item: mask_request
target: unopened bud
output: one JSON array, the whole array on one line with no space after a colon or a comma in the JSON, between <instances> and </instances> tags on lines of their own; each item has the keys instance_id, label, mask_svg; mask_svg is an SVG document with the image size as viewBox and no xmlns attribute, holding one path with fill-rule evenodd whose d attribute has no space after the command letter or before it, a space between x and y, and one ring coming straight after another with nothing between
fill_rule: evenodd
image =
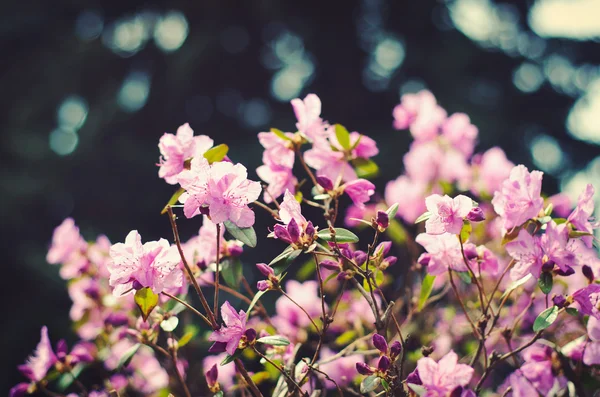
<instances>
[{"instance_id":1,"label":"unopened bud","mask_svg":"<svg viewBox=\"0 0 600 397\"><path fill-rule=\"evenodd\" d=\"M374 334L372 340L374 347L376 348L383 353L387 353L388 349L388 345L385 339L382 335L378 334Z\"/></svg>"},{"instance_id":2,"label":"unopened bud","mask_svg":"<svg viewBox=\"0 0 600 397\"><path fill-rule=\"evenodd\" d=\"M467 214L466 219L472 222L479 222L485 220L485 216L481 208L479 207L475 207Z\"/></svg>"},{"instance_id":3,"label":"unopened bud","mask_svg":"<svg viewBox=\"0 0 600 397\"><path fill-rule=\"evenodd\" d=\"M382 229L385 230L389 225L389 215L384 211L379 210L381 211L377 211L376 220L377 225Z\"/></svg>"},{"instance_id":4,"label":"unopened bud","mask_svg":"<svg viewBox=\"0 0 600 397\"><path fill-rule=\"evenodd\" d=\"M357 372L362 375L372 375L374 372L374 370L368 365L364 363L358 362L357 361L356 366Z\"/></svg>"}]
</instances>

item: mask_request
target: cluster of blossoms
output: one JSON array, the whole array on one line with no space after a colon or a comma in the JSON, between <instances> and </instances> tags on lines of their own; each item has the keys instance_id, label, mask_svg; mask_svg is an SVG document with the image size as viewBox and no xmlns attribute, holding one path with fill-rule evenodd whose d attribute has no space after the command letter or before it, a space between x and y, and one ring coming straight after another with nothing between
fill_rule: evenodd
<instances>
[{"instance_id":1,"label":"cluster of blossoms","mask_svg":"<svg viewBox=\"0 0 600 397\"><path fill-rule=\"evenodd\" d=\"M429 91L405 95L393 112L395 129L409 130L415 141L403 158L404 173L386 185L380 197L369 178L377 174L377 144L373 139L322 119L320 98L313 94L291 101L297 120L295 133L272 129L258 134L264 161L255 171L264 184L248 178L248 169L227 157L228 146L195 134L187 123L160 138L159 177L178 188L164 209L174 240L143 241L136 229L114 245L104 235L87 243L72 219L67 219L55 230L46 261L60 266L60 275L66 280L73 303L70 315L79 340L70 351L63 340L53 346L45 326L35 353L19 369L28 381L17 384L9 394L14 397L42 393L54 396L165 395L249 395L258 396L391 395L439 397L508 396L585 396L600 388L600 260L595 246L594 187L587 184L574 206L562 195L542 197L543 173L510 162L499 147L475 153L478 130L464 113L448 115ZM244 250L257 246L257 234L282 252L253 266L243 264ZM202 220L198 233L182 242L177 225L179 210L183 218ZM271 219L269 230L254 231L255 217L260 212ZM344 224L361 234L338 226L345 210ZM308 209L323 216L308 218Z\"/></svg>"}]
</instances>

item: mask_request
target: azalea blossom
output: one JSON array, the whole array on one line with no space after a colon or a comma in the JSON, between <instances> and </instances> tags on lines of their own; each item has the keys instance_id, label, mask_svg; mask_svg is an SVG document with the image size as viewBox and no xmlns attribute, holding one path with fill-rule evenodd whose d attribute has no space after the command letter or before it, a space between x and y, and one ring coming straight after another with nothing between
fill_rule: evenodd
<instances>
[{"instance_id":1,"label":"azalea blossom","mask_svg":"<svg viewBox=\"0 0 600 397\"><path fill-rule=\"evenodd\" d=\"M590 222L590 219L594 210L595 204L593 197L595 191L593 185L588 184L583 192L579 195L577 206L573 212L569 215L568 220L578 231L586 232L591 234L598 225ZM582 238L588 247L592 247L593 236L583 236Z\"/></svg>"},{"instance_id":2,"label":"azalea blossom","mask_svg":"<svg viewBox=\"0 0 600 397\"><path fill-rule=\"evenodd\" d=\"M543 253L539 236L533 236L523 229L521 229L516 239L506 244L506 249L508 253L516 262L510 273L512 279L517 280L530 273L535 277L539 277L543 263Z\"/></svg>"},{"instance_id":3,"label":"azalea blossom","mask_svg":"<svg viewBox=\"0 0 600 397\"><path fill-rule=\"evenodd\" d=\"M402 218L406 223L413 223L426 209L424 197L428 188L427 183L422 182L415 180L411 180L408 176L402 175L395 180L388 182L385 189L385 200L387 204L398 203L403 203L398 207L397 216Z\"/></svg>"},{"instance_id":4,"label":"azalea blossom","mask_svg":"<svg viewBox=\"0 0 600 397\"><path fill-rule=\"evenodd\" d=\"M469 198L463 195L459 195L453 198L447 195L441 196L437 194L433 194L425 199L426 207L431 214L425 223L427 233L436 235L445 233L460 234L465 217L469 214L473 207L473 201Z\"/></svg>"},{"instance_id":5,"label":"azalea blossom","mask_svg":"<svg viewBox=\"0 0 600 397\"><path fill-rule=\"evenodd\" d=\"M458 357L454 351L451 351L436 363L433 359L426 357L422 358L417 361L417 370L423 386L427 390L428 394L433 396L436 391L440 395L444 395L451 392L456 388L466 386L470 381L474 372L473 368L467 365L458 363Z\"/></svg>"},{"instance_id":6,"label":"azalea blossom","mask_svg":"<svg viewBox=\"0 0 600 397\"><path fill-rule=\"evenodd\" d=\"M446 118L447 114L445 110L438 105L436 100L432 93L426 90L423 90L415 94L406 94L402 96L400 104L395 107L393 111L394 123L394 128L399 129L404 129L409 128L411 133L416 140L420 141L431 140L438 136L439 129Z\"/></svg>"},{"instance_id":7,"label":"azalea blossom","mask_svg":"<svg viewBox=\"0 0 600 397\"><path fill-rule=\"evenodd\" d=\"M471 124L469 116L463 113L456 113L447 118L441 128L442 136L456 149L461 152L465 156L469 158L472 154L475 146L478 133L477 127Z\"/></svg>"},{"instance_id":8,"label":"azalea blossom","mask_svg":"<svg viewBox=\"0 0 600 397\"><path fill-rule=\"evenodd\" d=\"M572 296L576 303L578 303L580 312L585 315L589 315L594 317L600 320L600 284L591 284L575 292Z\"/></svg>"},{"instance_id":9,"label":"azalea blossom","mask_svg":"<svg viewBox=\"0 0 600 397\"><path fill-rule=\"evenodd\" d=\"M149 287L157 294L166 289L177 288L182 285L183 276L179 265L181 261L177 248L171 245L164 239L142 243L140 234L134 229L127 236L124 243L118 243L113 245L110 250L111 261L107 264L110 275L109 285L114 287L113 292L114 296L120 296L134 289Z\"/></svg>"},{"instance_id":10,"label":"azalea blossom","mask_svg":"<svg viewBox=\"0 0 600 397\"><path fill-rule=\"evenodd\" d=\"M177 175L184 170L186 161L194 157L200 157L209 149L214 145L214 141L206 135L193 136L194 132L187 122L178 128L176 134L165 133L160 139L159 146L161 157L158 165L160 166L159 173L159 178L164 178L167 183L172 184L177 184Z\"/></svg>"},{"instance_id":11,"label":"azalea blossom","mask_svg":"<svg viewBox=\"0 0 600 397\"><path fill-rule=\"evenodd\" d=\"M247 205L257 200L261 190L260 183L247 179L247 170L242 164L235 165L229 162L218 162L210 165L204 157L196 157L191 162L191 169L182 171L178 177L178 181L186 191L180 196L179 201L184 204L184 213L186 217L190 218L199 214L206 209L212 222L218 224L228 220L242 228L253 226L255 218L254 213Z\"/></svg>"},{"instance_id":12,"label":"azalea blossom","mask_svg":"<svg viewBox=\"0 0 600 397\"><path fill-rule=\"evenodd\" d=\"M498 147L494 147L481 154L474 156L473 161L476 171L475 170L476 177L473 182L472 191L479 194L484 194L488 196L493 196L495 192L502 188L502 184L510 175L511 170L514 168L514 163L508 160L504 151Z\"/></svg>"},{"instance_id":13,"label":"azalea blossom","mask_svg":"<svg viewBox=\"0 0 600 397\"><path fill-rule=\"evenodd\" d=\"M535 218L543 207L544 201L541 195L541 186L543 173L540 171L535 171L529 172L527 168L522 165L518 165L511 170L509 178L503 182L501 190L496 192L492 201L496 213L502 217L504 221L504 229L509 230L522 224L529 219Z\"/></svg>"},{"instance_id":14,"label":"azalea blossom","mask_svg":"<svg viewBox=\"0 0 600 397\"><path fill-rule=\"evenodd\" d=\"M260 179L267 183L268 185L264 192L263 199L266 203L270 203L282 195L287 190L294 192L298 182L297 178L293 175L292 169L277 165L262 165L257 168L256 172Z\"/></svg>"},{"instance_id":15,"label":"azalea blossom","mask_svg":"<svg viewBox=\"0 0 600 397\"><path fill-rule=\"evenodd\" d=\"M295 114L298 121L296 125L297 129L308 138L311 140L315 140L321 137L324 133L324 123L320 116L321 112L321 101L317 95L313 94L308 94L304 100L298 98L291 100L291 103Z\"/></svg>"},{"instance_id":16,"label":"azalea blossom","mask_svg":"<svg viewBox=\"0 0 600 397\"><path fill-rule=\"evenodd\" d=\"M33 355L29 357L26 363L18 367L22 374L34 382L38 382L45 378L48 372L58 360L56 355L53 350L49 339L47 326L43 326L41 330L41 338Z\"/></svg>"},{"instance_id":17,"label":"azalea blossom","mask_svg":"<svg viewBox=\"0 0 600 397\"><path fill-rule=\"evenodd\" d=\"M566 224L557 225L554 221L550 221L547 225L545 234L541 238L541 246L548 259L555 263L563 272L567 272L573 267L578 265L578 256L576 251L577 247L574 240L569 240L569 231Z\"/></svg>"},{"instance_id":18,"label":"azalea blossom","mask_svg":"<svg viewBox=\"0 0 600 397\"><path fill-rule=\"evenodd\" d=\"M246 331L247 315L242 309L238 314L227 300L221 307L221 316L225 325L211 334L208 339L216 344L225 344L225 350L229 355L233 355L238 347L240 342Z\"/></svg>"},{"instance_id":19,"label":"azalea blossom","mask_svg":"<svg viewBox=\"0 0 600 397\"><path fill-rule=\"evenodd\" d=\"M600 319L592 316L588 320L587 327L587 331L590 341L585 345L585 349L583 355L583 362L587 365L596 365L600 364Z\"/></svg>"},{"instance_id":20,"label":"azalea blossom","mask_svg":"<svg viewBox=\"0 0 600 397\"><path fill-rule=\"evenodd\" d=\"M456 235L448 233L437 235L433 235L426 233L421 233L416 237L415 241L424 247L427 252L419 257L418 262L427 267L427 272L432 275L437 275L445 273L449 268L460 272L469 270L465 264L462 255L459 241ZM474 249L474 245L468 243L463 245L465 250Z\"/></svg>"},{"instance_id":21,"label":"azalea blossom","mask_svg":"<svg viewBox=\"0 0 600 397\"><path fill-rule=\"evenodd\" d=\"M346 183L341 187L345 193L348 195L356 206L360 208L364 208L364 203L366 203L375 192L375 185L369 181L364 179L359 179Z\"/></svg>"}]
</instances>

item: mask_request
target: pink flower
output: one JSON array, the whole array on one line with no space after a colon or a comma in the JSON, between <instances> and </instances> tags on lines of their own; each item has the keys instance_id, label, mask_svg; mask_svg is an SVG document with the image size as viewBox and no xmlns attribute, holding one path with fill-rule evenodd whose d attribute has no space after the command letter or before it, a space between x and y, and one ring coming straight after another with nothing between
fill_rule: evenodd
<instances>
[{"instance_id":1,"label":"pink flower","mask_svg":"<svg viewBox=\"0 0 600 397\"><path fill-rule=\"evenodd\" d=\"M593 185L588 184L583 192L579 195L577 206L573 212L569 215L568 220L577 230L589 233L593 233L593 229L598 227L598 224L593 224L589 221L594 210L594 204L593 196L595 191ZM582 239L588 247L592 247L593 236L584 236Z\"/></svg>"},{"instance_id":2,"label":"pink flower","mask_svg":"<svg viewBox=\"0 0 600 397\"><path fill-rule=\"evenodd\" d=\"M179 267L181 260L176 247L171 245L164 239L148 242L142 245L141 235L134 229L128 234L124 243L118 243L113 245L110 250L111 261L107 264L110 274L109 285L114 287L113 294L118 297L134 289L149 287L157 294L163 291L163 289L176 288L182 285L182 273Z\"/></svg>"},{"instance_id":3,"label":"pink flower","mask_svg":"<svg viewBox=\"0 0 600 397\"><path fill-rule=\"evenodd\" d=\"M567 194L563 193L558 193L548 198L548 202L553 205L553 212L560 217L567 218L571 212L573 205L571 200Z\"/></svg>"},{"instance_id":4,"label":"pink flower","mask_svg":"<svg viewBox=\"0 0 600 397\"><path fill-rule=\"evenodd\" d=\"M530 273L535 277L539 277L543 263L542 261L543 253L539 237L533 236L525 230L520 230L517 239L514 240L506 244L506 249L508 253L516 262L510 273L512 279L517 280Z\"/></svg>"},{"instance_id":5,"label":"pink flower","mask_svg":"<svg viewBox=\"0 0 600 397\"><path fill-rule=\"evenodd\" d=\"M213 366L216 365L218 368L218 374L217 379L221 386L226 390L234 385L234 380L236 372L234 363L230 363L223 366L219 364L225 359L227 355L226 353L221 353L223 354L206 356L202 361L202 365L206 372Z\"/></svg>"},{"instance_id":6,"label":"pink flower","mask_svg":"<svg viewBox=\"0 0 600 397\"><path fill-rule=\"evenodd\" d=\"M585 315L589 315L594 317L600 320L600 284L591 284L577 291L572 295L574 300L578 303L580 312Z\"/></svg>"},{"instance_id":7,"label":"pink flower","mask_svg":"<svg viewBox=\"0 0 600 397\"><path fill-rule=\"evenodd\" d=\"M284 140L272 132L259 132L258 137L259 141L265 149L263 153L263 163L269 165L278 165L287 168L292 168L294 164L295 154L291 147L291 141ZM290 133L285 134L291 139L294 135Z\"/></svg>"},{"instance_id":8,"label":"pink flower","mask_svg":"<svg viewBox=\"0 0 600 397\"><path fill-rule=\"evenodd\" d=\"M451 145L463 154L464 156L469 157L472 155L478 134L478 128L471 124L469 116L463 113L455 113L448 118L441 127L443 136L449 141Z\"/></svg>"},{"instance_id":9,"label":"pink flower","mask_svg":"<svg viewBox=\"0 0 600 397\"><path fill-rule=\"evenodd\" d=\"M315 280L306 281L302 283L294 280L289 280L285 285L285 290L289 296L308 312L309 315L314 319L318 318L321 314L321 301L318 292L318 284ZM306 314L287 298L283 296L276 300L276 309L278 320L283 320L290 326L302 329L311 327L311 323Z\"/></svg>"},{"instance_id":10,"label":"pink flower","mask_svg":"<svg viewBox=\"0 0 600 397\"><path fill-rule=\"evenodd\" d=\"M82 258L78 255L88 247L86 242L80 234L79 229L72 218L66 218L54 231L51 246L46 257L47 262L51 264L64 264L70 261L78 262ZM74 273L72 277L77 276Z\"/></svg>"},{"instance_id":11,"label":"pink flower","mask_svg":"<svg viewBox=\"0 0 600 397\"><path fill-rule=\"evenodd\" d=\"M427 253L421 255L418 262L427 267L427 272L432 275L439 275L445 273L448 269L452 269L456 271L467 271L468 269L465 264L462 255L460 247L460 243L456 235L448 233L437 235L433 235L426 233L422 233L417 236L415 241L424 247ZM468 243L463 245L465 250L475 249L472 244Z\"/></svg>"},{"instance_id":12,"label":"pink flower","mask_svg":"<svg viewBox=\"0 0 600 397\"><path fill-rule=\"evenodd\" d=\"M473 201L469 198L463 195L459 195L454 198L449 197L448 195L442 196L437 194L433 194L425 199L426 206L431 215L426 222L426 229L427 233L436 235L445 233L460 234L463 225L463 221L473 207Z\"/></svg>"},{"instance_id":13,"label":"pink flower","mask_svg":"<svg viewBox=\"0 0 600 397\"><path fill-rule=\"evenodd\" d=\"M345 356L321 365L320 370L328 374L328 376L336 382L341 388L348 386L357 375L356 368L356 363L364 361L364 356L358 354L358 355ZM336 354L330 348L323 348L321 355L321 361ZM328 389L335 389L336 385L331 381L324 379L325 387Z\"/></svg>"},{"instance_id":14,"label":"pink flower","mask_svg":"<svg viewBox=\"0 0 600 397\"><path fill-rule=\"evenodd\" d=\"M243 165L239 164L234 165L229 162L218 162L210 165L204 157L195 157L191 163L191 169L182 171L178 177L179 184L187 191L182 194L179 200L184 204L184 213L186 217L190 218L199 214L202 208L208 207L208 213L213 223L217 224L229 220L241 228L253 226L255 219L254 212L248 207L249 203L253 202L259 197L261 190L261 184L247 179L247 170Z\"/></svg>"},{"instance_id":15,"label":"pink flower","mask_svg":"<svg viewBox=\"0 0 600 397\"><path fill-rule=\"evenodd\" d=\"M587 365L596 365L600 364L600 321L598 318L591 316L588 320L587 326L587 330L590 341L585 345L585 349L583 353L583 362Z\"/></svg>"},{"instance_id":16,"label":"pink flower","mask_svg":"<svg viewBox=\"0 0 600 397\"><path fill-rule=\"evenodd\" d=\"M409 151L403 157L406 173L412 180L430 184L437 181L443 181L452 183L458 182L462 185L467 185L471 178L471 170L463 154L452 148L444 148L436 141L430 141L422 143L416 142L412 144Z\"/></svg>"},{"instance_id":17,"label":"pink flower","mask_svg":"<svg viewBox=\"0 0 600 397\"><path fill-rule=\"evenodd\" d=\"M549 395L556 382L559 388L564 388L567 383L566 378L554 375L553 366L552 349L547 346L542 345L538 343L524 351L523 356L525 362L520 368L522 375L533 385L535 389L543 395Z\"/></svg>"},{"instance_id":18,"label":"pink flower","mask_svg":"<svg viewBox=\"0 0 600 397\"><path fill-rule=\"evenodd\" d=\"M478 166L476 172L477 178L471 190L478 194L484 193L490 196L502 188L502 184L509 176L514 164L507 159L503 150L498 147L493 147L481 155L474 156L473 164Z\"/></svg>"},{"instance_id":19,"label":"pink flower","mask_svg":"<svg viewBox=\"0 0 600 397\"><path fill-rule=\"evenodd\" d=\"M279 197L287 190L295 193L295 188L298 182L296 177L293 175L293 171L291 168L287 168L283 166L273 165L262 165L256 169L257 176L269 185L265 190L263 197L264 203L271 203L275 199Z\"/></svg>"},{"instance_id":20,"label":"pink flower","mask_svg":"<svg viewBox=\"0 0 600 397\"><path fill-rule=\"evenodd\" d=\"M425 200L425 195L428 189L427 183L413 180L403 174L395 180L387 183L385 190L385 202L390 205L397 203L401 204L398 208L397 216L398 216L408 223L413 223L420 215L426 211Z\"/></svg>"},{"instance_id":21,"label":"pink flower","mask_svg":"<svg viewBox=\"0 0 600 397\"><path fill-rule=\"evenodd\" d=\"M172 134L166 133L160 138L159 147L161 153L159 174L159 178L164 178L167 183L172 184L177 184L177 175L184 170L185 161L193 157L197 157L201 156L214 145L214 141L207 136L203 135L193 137L193 131L187 122L178 128L176 135Z\"/></svg>"},{"instance_id":22,"label":"pink flower","mask_svg":"<svg viewBox=\"0 0 600 397\"><path fill-rule=\"evenodd\" d=\"M540 211L543 207L544 200L541 196L541 186L543 173L539 171L533 171L530 173L526 167L522 165L518 165L511 170L509 178L503 182L501 191L496 191L493 198L492 203L496 212L504 221L504 228L508 230L521 225L526 221L537 216Z\"/></svg>"},{"instance_id":23,"label":"pink flower","mask_svg":"<svg viewBox=\"0 0 600 397\"><path fill-rule=\"evenodd\" d=\"M428 393L427 395L432 395L436 392L440 395L444 395L451 392L456 388L460 386L466 386L471 380L474 371L472 367L464 364L458 364L458 356L452 351L451 351L436 363L433 359L426 357L419 359L417 363L417 370L423 385L426 389Z\"/></svg>"},{"instance_id":24,"label":"pink flower","mask_svg":"<svg viewBox=\"0 0 600 397\"><path fill-rule=\"evenodd\" d=\"M414 94L406 94L402 96L400 104L395 107L393 111L394 121L394 128L399 130L409 128L411 133L416 140L421 141L431 140L437 137L439 129L446 118L447 112L438 105L436 100L431 92L424 90Z\"/></svg>"},{"instance_id":25,"label":"pink flower","mask_svg":"<svg viewBox=\"0 0 600 397\"><path fill-rule=\"evenodd\" d=\"M547 224L546 232L541 238L541 245L544 252L550 260L554 262L562 271L566 272L578 264L578 257L575 251L576 251L577 247L574 240L569 241L569 231L566 224L557 225L553 220Z\"/></svg>"},{"instance_id":26,"label":"pink flower","mask_svg":"<svg viewBox=\"0 0 600 397\"><path fill-rule=\"evenodd\" d=\"M538 391L536 389L532 384L523 374L521 370L517 370L509 376L507 383L505 383L506 387L511 387L511 392L506 395L513 397L523 397L539 395Z\"/></svg>"},{"instance_id":27,"label":"pink flower","mask_svg":"<svg viewBox=\"0 0 600 397\"><path fill-rule=\"evenodd\" d=\"M347 183L342 186L343 190L352 200L355 205L360 208L364 208L364 203L366 203L375 192L375 185L369 181L364 179L358 179Z\"/></svg>"},{"instance_id":28,"label":"pink flower","mask_svg":"<svg viewBox=\"0 0 600 397\"><path fill-rule=\"evenodd\" d=\"M301 227L307 224L306 218L302 215L301 210L300 204L290 192L291 191L286 191L284 195L284 199L280 205L279 216L282 222L287 225L293 220Z\"/></svg>"},{"instance_id":29,"label":"pink flower","mask_svg":"<svg viewBox=\"0 0 600 397\"><path fill-rule=\"evenodd\" d=\"M18 367L22 374L34 382L38 382L45 378L48 372L58 360L52 348L48 335L48 330L46 326L43 326L41 330L41 339L36 348L34 354L27 359L26 363Z\"/></svg>"},{"instance_id":30,"label":"pink flower","mask_svg":"<svg viewBox=\"0 0 600 397\"><path fill-rule=\"evenodd\" d=\"M209 337L209 341L226 344L225 350L229 355L233 355L238 347L240 340L246 331L247 315L242 309L238 314L227 300L221 307L221 315L225 324L220 329L213 332Z\"/></svg>"},{"instance_id":31,"label":"pink flower","mask_svg":"<svg viewBox=\"0 0 600 397\"><path fill-rule=\"evenodd\" d=\"M311 140L316 140L324 134L324 128L323 121L320 116L321 112L321 101L317 95L313 94L308 94L304 100L297 98L292 100L291 103L298 122L296 126L299 131Z\"/></svg>"}]
</instances>

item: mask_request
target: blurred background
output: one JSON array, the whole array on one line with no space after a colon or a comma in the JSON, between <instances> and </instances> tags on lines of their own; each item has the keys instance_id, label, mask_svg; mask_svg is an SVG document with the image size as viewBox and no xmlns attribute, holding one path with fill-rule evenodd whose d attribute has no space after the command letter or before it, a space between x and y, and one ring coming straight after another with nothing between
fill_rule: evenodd
<instances>
[{"instance_id":1,"label":"blurred background","mask_svg":"<svg viewBox=\"0 0 600 397\"><path fill-rule=\"evenodd\" d=\"M402 94L429 88L449 112L466 111L480 131L479 152L499 144L512 161L545 171L544 190L551 194L561 188L575 198L585 182L600 183L600 0L547 0L491 1L487 0L421 1L347 0L343 2L258 0L245 2L223 1L37 1L6 2L0 15L1 160L0 179L2 218L2 319L0 329L0 392L21 380L16 368L37 345L41 325L48 325L53 342L64 336L73 341L68 315L70 300L57 268L46 264L45 257L52 231L65 217L73 216L88 240L103 232L114 242L123 240L129 230L138 229L145 240L171 236L168 221L158 213L174 189L157 178L158 138L188 121L197 134L208 134L218 143L230 144L230 158L247 165L253 178L262 153L255 134L272 126L289 132L296 122L289 101L314 91L323 101L323 118L376 138L381 149L379 187L401 173L401 156L410 144L409 132L393 131L391 112ZM244 262L268 261L282 246L268 243L260 250L247 250ZM185 240L198 230L200 219L180 222ZM259 239L265 236L268 220L258 222Z\"/></svg>"}]
</instances>

